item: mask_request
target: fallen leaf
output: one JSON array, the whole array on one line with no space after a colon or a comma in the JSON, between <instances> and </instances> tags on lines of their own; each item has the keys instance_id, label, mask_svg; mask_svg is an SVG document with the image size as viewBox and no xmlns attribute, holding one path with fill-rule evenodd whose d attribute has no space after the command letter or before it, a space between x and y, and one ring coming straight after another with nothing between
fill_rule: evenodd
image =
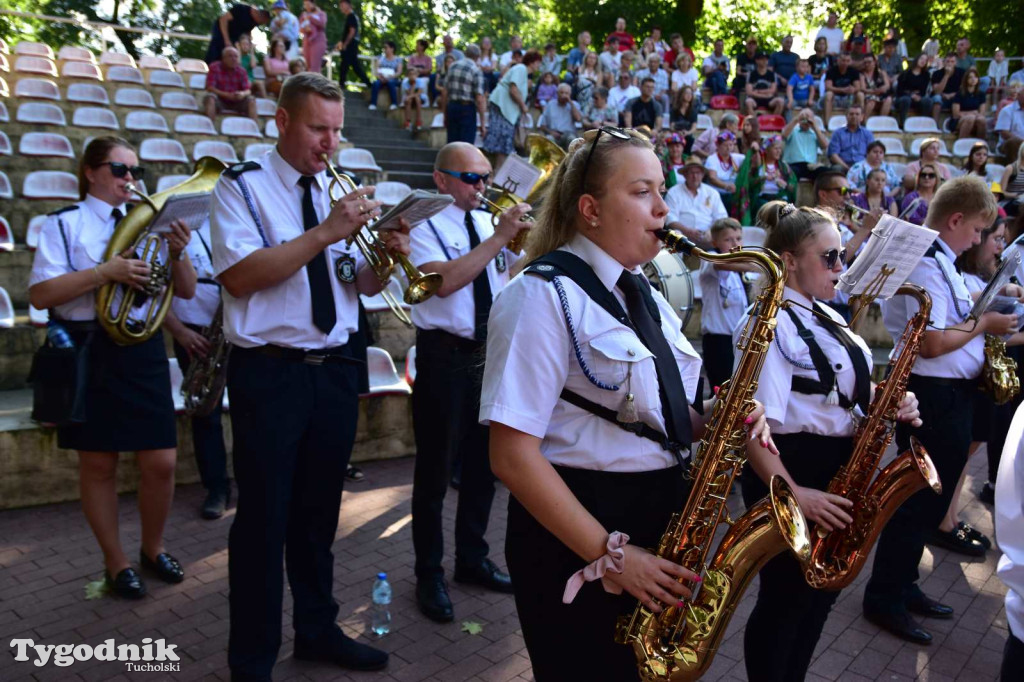
<instances>
[{"instance_id":1,"label":"fallen leaf","mask_svg":"<svg viewBox=\"0 0 1024 682\"><path fill-rule=\"evenodd\" d=\"M100 599L109 592L109 588L104 580L99 580L97 581L90 582L85 585L85 600L91 600Z\"/></svg>"},{"instance_id":2,"label":"fallen leaf","mask_svg":"<svg viewBox=\"0 0 1024 682\"><path fill-rule=\"evenodd\" d=\"M483 626L477 622L469 621L463 621L462 624L462 631L467 633L471 635L477 635L483 633Z\"/></svg>"}]
</instances>

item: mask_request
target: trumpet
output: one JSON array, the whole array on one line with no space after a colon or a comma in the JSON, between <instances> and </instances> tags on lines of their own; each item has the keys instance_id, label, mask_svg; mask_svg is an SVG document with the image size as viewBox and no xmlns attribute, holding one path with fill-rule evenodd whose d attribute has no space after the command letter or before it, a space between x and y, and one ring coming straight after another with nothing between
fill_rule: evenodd
<instances>
[{"instance_id":1,"label":"trumpet","mask_svg":"<svg viewBox=\"0 0 1024 682\"><path fill-rule=\"evenodd\" d=\"M502 215L521 201L519 197L505 189L499 189L500 194L497 202L489 200L482 192L476 192L476 198L489 208L492 212L492 225L496 227ZM518 254L521 250L528 230L521 230L507 245L510 251ZM525 213L520 219L524 222L533 223L534 218Z\"/></svg>"},{"instance_id":2,"label":"trumpet","mask_svg":"<svg viewBox=\"0 0 1024 682\"><path fill-rule=\"evenodd\" d=\"M844 208L850 213L854 215L858 214L869 215L871 211L863 208L851 202L844 202Z\"/></svg>"},{"instance_id":3,"label":"trumpet","mask_svg":"<svg viewBox=\"0 0 1024 682\"><path fill-rule=\"evenodd\" d=\"M377 278L384 286L380 294L391 310L400 321L408 326L413 326L411 319L402 307L392 292L386 288L394 271L396 262L404 272L409 284L403 294L403 300L410 305L419 304L433 296L441 286L443 281L442 276L437 273L423 273L411 263L404 254L389 252L381 240L370 230L373 220L347 237L346 242L350 245L354 243L361 252ZM335 170L327 154L321 154L320 157L333 177L328 188L331 208L341 199L334 197L334 186L338 187L343 196L357 189L355 183L350 177Z\"/></svg>"}]
</instances>

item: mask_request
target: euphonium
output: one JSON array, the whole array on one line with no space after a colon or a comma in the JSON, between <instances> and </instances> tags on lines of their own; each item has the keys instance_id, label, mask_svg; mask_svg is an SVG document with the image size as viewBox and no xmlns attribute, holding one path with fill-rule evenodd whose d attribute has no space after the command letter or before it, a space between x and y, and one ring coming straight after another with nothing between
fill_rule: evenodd
<instances>
[{"instance_id":1,"label":"euphonium","mask_svg":"<svg viewBox=\"0 0 1024 682\"><path fill-rule=\"evenodd\" d=\"M173 296L173 286L167 246L161 235L150 232L148 228L168 198L176 194L211 191L226 166L223 162L211 157L204 157L196 163L194 174L182 183L162 192L147 196L134 187L129 187L143 200L130 210L118 224L104 254L104 263L117 255L130 254L150 263L150 280L141 291L120 283L110 282L99 288L96 298L97 320L112 340L121 345L132 345L146 341L159 329L168 310Z\"/></svg>"},{"instance_id":2,"label":"euphonium","mask_svg":"<svg viewBox=\"0 0 1024 682\"><path fill-rule=\"evenodd\" d=\"M1017 372L1017 362L1012 358L1006 355L1006 345L1002 338L994 335L986 334L985 339L985 360L981 377L981 388L992 397L995 404L1002 405L1014 399L1020 392L1020 379Z\"/></svg>"},{"instance_id":3,"label":"euphonium","mask_svg":"<svg viewBox=\"0 0 1024 682\"><path fill-rule=\"evenodd\" d=\"M186 414L191 417L203 417L209 415L222 400L226 379L227 364L231 349L231 345L227 341L223 331L223 301L221 301L209 326L204 329L202 334L209 344L209 350L205 357L193 356L184 377L180 391L184 398Z\"/></svg>"},{"instance_id":4,"label":"euphonium","mask_svg":"<svg viewBox=\"0 0 1024 682\"><path fill-rule=\"evenodd\" d=\"M893 437L893 426L899 405L905 393L909 376L919 352L931 311L931 297L922 287L905 284L897 290L897 295L910 295L918 301L919 311L907 324L890 362L887 378L878 384L868 413L858 426L850 459L830 482L827 492L843 497L854 503L850 513L854 521L845 528L826 534L820 531L814 535L809 559L804 564L806 580L812 587L836 591L847 586L856 578L879 534L892 515L907 498L926 486L939 493L942 488L935 467L924 448L911 436L911 446L875 476L881 459Z\"/></svg>"},{"instance_id":5,"label":"euphonium","mask_svg":"<svg viewBox=\"0 0 1024 682\"><path fill-rule=\"evenodd\" d=\"M638 604L632 616L620 619L615 638L620 643L631 644L637 657L640 676L646 682L695 680L707 671L747 585L768 560L787 549L805 557L810 543L805 519L790 488L780 476L772 477L769 498L758 503L733 523L708 563L717 526L727 518L726 502L733 482L746 459L747 438L744 421L753 408L758 378L773 336L785 282L785 267L780 258L768 250L739 250L723 254L711 254L699 249L677 232L661 230L659 235L672 251L681 251L712 262L751 262L762 270L766 280L739 343L741 354L734 377L720 388L715 406L693 460L693 488L681 514L674 514L655 554L704 576L700 586L692 586L695 596L681 607L667 604L659 615Z\"/></svg>"}]
</instances>

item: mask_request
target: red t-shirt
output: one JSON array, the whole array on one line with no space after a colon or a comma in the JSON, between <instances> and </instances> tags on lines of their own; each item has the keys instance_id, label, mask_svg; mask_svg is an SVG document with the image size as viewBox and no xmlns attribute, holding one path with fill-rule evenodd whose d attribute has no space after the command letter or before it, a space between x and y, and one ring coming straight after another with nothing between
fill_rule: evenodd
<instances>
[{"instance_id":1,"label":"red t-shirt","mask_svg":"<svg viewBox=\"0 0 1024 682\"><path fill-rule=\"evenodd\" d=\"M632 35L624 31L622 32L616 31L609 34L609 38L614 37L618 39L620 52L635 49L635 41Z\"/></svg>"},{"instance_id":2,"label":"red t-shirt","mask_svg":"<svg viewBox=\"0 0 1024 682\"><path fill-rule=\"evenodd\" d=\"M674 69L678 54L671 48L665 51L664 60L667 67ZM683 52L689 55L693 63L696 64L695 56L691 48L684 45Z\"/></svg>"}]
</instances>

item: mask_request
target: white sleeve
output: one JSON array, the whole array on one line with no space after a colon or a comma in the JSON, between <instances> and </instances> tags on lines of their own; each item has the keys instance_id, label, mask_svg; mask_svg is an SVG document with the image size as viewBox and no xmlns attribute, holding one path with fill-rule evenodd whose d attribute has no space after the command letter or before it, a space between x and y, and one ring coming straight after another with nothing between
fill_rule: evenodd
<instances>
[{"instance_id":1,"label":"white sleeve","mask_svg":"<svg viewBox=\"0 0 1024 682\"><path fill-rule=\"evenodd\" d=\"M946 325L951 294L949 287L939 267L938 263L934 258L926 256L912 272L906 283L919 285L931 294L932 306L930 316L934 326L929 326L926 331L936 328L943 329ZM905 300L908 320L919 311L919 306L915 298L908 296L901 296Z\"/></svg>"},{"instance_id":2,"label":"white sleeve","mask_svg":"<svg viewBox=\"0 0 1024 682\"><path fill-rule=\"evenodd\" d=\"M996 483L995 526L1003 556L999 561L997 573L1009 590L1024 596L1024 407L1018 407L1008 432L1005 446L1003 450ZM1024 633L1013 633L1019 637Z\"/></svg>"},{"instance_id":3,"label":"white sleeve","mask_svg":"<svg viewBox=\"0 0 1024 682\"><path fill-rule=\"evenodd\" d=\"M74 271L69 262L64 240L61 235L60 230L59 216L51 215L45 221L39 235L38 247L35 252L29 283L29 287ZM70 239L72 235L65 231L65 238Z\"/></svg>"},{"instance_id":4,"label":"white sleeve","mask_svg":"<svg viewBox=\"0 0 1024 682\"><path fill-rule=\"evenodd\" d=\"M764 405L766 417L773 422L773 428L781 425L785 422L786 411L792 388L793 365L782 355L780 344L786 343L786 339L782 338L782 325L787 324L787 330L792 331L792 325L780 318L776 334L766 353L762 370L759 376L758 386L754 397ZM735 337L745 328L747 321L745 317L737 327ZM742 355L737 354L737 362Z\"/></svg>"},{"instance_id":5,"label":"white sleeve","mask_svg":"<svg viewBox=\"0 0 1024 682\"><path fill-rule=\"evenodd\" d=\"M210 217L211 249L214 274L218 276L254 252L264 247L263 240L236 181L230 179L226 176L222 176L215 186Z\"/></svg>"},{"instance_id":6,"label":"white sleeve","mask_svg":"<svg viewBox=\"0 0 1024 682\"><path fill-rule=\"evenodd\" d=\"M413 264L419 267L431 262L443 262L448 260L443 247L434 229L425 221L409 232L411 254L410 259ZM449 249L453 259L458 257L462 254L454 253Z\"/></svg>"}]
</instances>

